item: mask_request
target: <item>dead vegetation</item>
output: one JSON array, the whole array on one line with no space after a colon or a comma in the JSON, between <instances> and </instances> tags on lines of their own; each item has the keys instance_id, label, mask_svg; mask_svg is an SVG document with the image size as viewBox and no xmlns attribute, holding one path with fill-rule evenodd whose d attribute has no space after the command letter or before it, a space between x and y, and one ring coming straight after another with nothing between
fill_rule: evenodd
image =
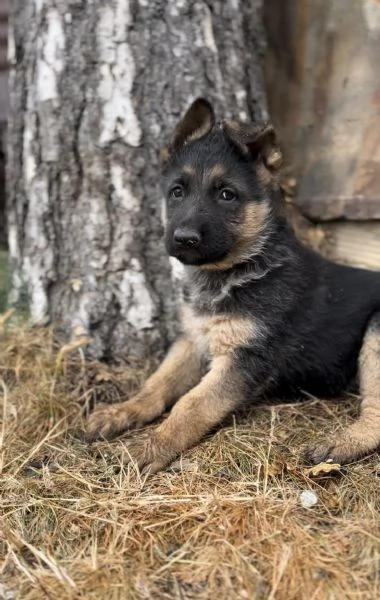
<instances>
[{"instance_id":1,"label":"dead vegetation","mask_svg":"<svg viewBox=\"0 0 380 600\"><path fill-rule=\"evenodd\" d=\"M301 448L316 434L337 429L357 413L355 397L336 404L312 399L302 404L260 407L236 419L184 456L168 470L143 482L133 465L121 466L127 455L125 439L88 446L81 439L83 413L92 401L115 401L132 392L146 376L144 370L131 363L113 366L85 362L82 348L61 350L53 344L52 332L8 324L0 324L0 474L0 597L8 600L75 599L251 599L283 600L372 599L380 597L379 455L375 455L342 470L335 468L310 472L302 462ZM300 496L304 491L314 491L316 502L311 508L303 507Z\"/></svg>"}]
</instances>

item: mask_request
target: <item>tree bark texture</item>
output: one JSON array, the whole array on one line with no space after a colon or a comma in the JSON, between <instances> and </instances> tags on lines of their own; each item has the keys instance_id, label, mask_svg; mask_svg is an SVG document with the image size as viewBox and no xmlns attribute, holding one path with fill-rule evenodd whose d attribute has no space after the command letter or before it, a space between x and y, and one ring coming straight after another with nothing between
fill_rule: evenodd
<instances>
[{"instance_id":1,"label":"tree bark texture","mask_svg":"<svg viewBox=\"0 0 380 600\"><path fill-rule=\"evenodd\" d=\"M5 128L1 122L0 124L0 249L6 246L6 209L5 180L5 149L4 145L5 133Z\"/></svg>"},{"instance_id":2,"label":"tree bark texture","mask_svg":"<svg viewBox=\"0 0 380 600\"><path fill-rule=\"evenodd\" d=\"M178 0L14 0L10 22L10 111L8 145L8 238L13 280L11 302L16 302L25 289L29 297L32 319L40 323L54 321L69 337L81 331L92 336L91 354L100 357L129 353L139 356L162 353L175 332L177 281L163 249L158 154L175 122L195 97L201 94L214 101L221 114L266 120L267 114L261 69L264 41L261 20L261 0L194 1Z\"/></svg>"}]
</instances>

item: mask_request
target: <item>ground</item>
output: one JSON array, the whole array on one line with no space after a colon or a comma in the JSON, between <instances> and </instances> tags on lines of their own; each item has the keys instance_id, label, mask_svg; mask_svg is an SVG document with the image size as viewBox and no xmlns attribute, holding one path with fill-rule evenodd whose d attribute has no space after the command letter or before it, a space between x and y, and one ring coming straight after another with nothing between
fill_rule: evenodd
<instances>
[{"instance_id":1,"label":"ground","mask_svg":"<svg viewBox=\"0 0 380 600\"><path fill-rule=\"evenodd\" d=\"M339 428L356 416L359 402L354 396L335 402L312 398L301 404L256 407L250 414L236 416L170 468L144 481L133 465L121 465L127 457L126 438L87 445L81 436L84 414L92 401L120 401L141 383L150 368L125 361L111 367L85 360L82 348L59 348L49 329L30 329L10 316L0 318L0 413L3 417L0 435L0 597L8 600L75 599L246 599L287 600L372 599L380 597L380 521L379 517L380 477L379 455L374 455L334 473L312 474L302 460L302 449L312 438ZM306 491L314 491L314 506L304 507L300 495Z\"/></svg>"}]
</instances>

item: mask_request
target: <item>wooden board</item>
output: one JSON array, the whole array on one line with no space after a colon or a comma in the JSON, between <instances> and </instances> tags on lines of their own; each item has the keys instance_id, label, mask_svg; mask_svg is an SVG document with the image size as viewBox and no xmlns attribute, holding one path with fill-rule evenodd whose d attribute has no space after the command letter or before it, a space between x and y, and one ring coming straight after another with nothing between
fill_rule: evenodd
<instances>
[{"instance_id":1,"label":"wooden board","mask_svg":"<svg viewBox=\"0 0 380 600\"><path fill-rule=\"evenodd\" d=\"M380 271L380 221L371 221L358 223L354 222L338 222L320 226L324 233L328 250L328 255L339 262L352 265Z\"/></svg>"},{"instance_id":2,"label":"wooden board","mask_svg":"<svg viewBox=\"0 0 380 600\"><path fill-rule=\"evenodd\" d=\"M270 113L298 182L296 200L303 214L316 222L342 218L348 220L380 219L380 81L379 77L380 37L380 0L265 0L264 13L268 42L265 73Z\"/></svg>"}]
</instances>

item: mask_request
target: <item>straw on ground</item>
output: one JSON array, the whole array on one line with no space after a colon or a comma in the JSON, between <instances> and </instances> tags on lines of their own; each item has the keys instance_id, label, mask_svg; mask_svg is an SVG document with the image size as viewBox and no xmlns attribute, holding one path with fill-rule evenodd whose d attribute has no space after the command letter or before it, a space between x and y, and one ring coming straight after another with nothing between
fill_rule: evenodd
<instances>
[{"instance_id":1,"label":"straw on ground","mask_svg":"<svg viewBox=\"0 0 380 600\"><path fill-rule=\"evenodd\" d=\"M338 466L310 471L302 461L302 448L313 436L338 429L354 417L358 405L354 396L338 403L312 399L302 404L257 407L248 414L230 419L223 428L186 454L165 472L143 481L132 465L122 466L127 457L126 438L87 446L82 439L83 414L93 402L123 400L141 384L151 366L125 360L112 367L76 358L79 348L59 353L50 330L13 326L9 319L0 333L0 386L1 444L0 597L28 600L55 599L215 599L263 599L280 600L373 599L380 596L379 455L375 455L342 470ZM299 497L306 490L313 491L317 500L310 508L304 508Z\"/></svg>"}]
</instances>

